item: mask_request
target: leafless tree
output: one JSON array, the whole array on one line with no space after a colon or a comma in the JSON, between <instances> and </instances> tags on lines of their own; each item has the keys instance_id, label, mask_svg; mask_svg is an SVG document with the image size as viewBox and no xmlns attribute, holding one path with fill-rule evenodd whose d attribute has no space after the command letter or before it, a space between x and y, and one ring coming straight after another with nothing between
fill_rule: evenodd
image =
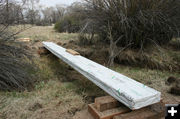
<instances>
[{"instance_id":1,"label":"leafless tree","mask_svg":"<svg viewBox=\"0 0 180 119\"><path fill-rule=\"evenodd\" d=\"M35 22L37 18L38 16L39 18L39 13L38 6L39 8L38 4L40 0L26 0L25 3L26 13L25 11L27 21L29 22L27 23L35 24Z\"/></svg>"},{"instance_id":2,"label":"leafless tree","mask_svg":"<svg viewBox=\"0 0 180 119\"><path fill-rule=\"evenodd\" d=\"M57 17L58 20L62 18L64 15L66 10L65 6L61 5L58 5L57 3L56 7L58 15L58 19Z\"/></svg>"},{"instance_id":3,"label":"leafless tree","mask_svg":"<svg viewBox=\"0 0 180 119\"><path fill-rule=\"evenodd\" d=\"M124 51L124 50L134 44L132 43L130 43L124 47L118 47L117 44L124 36L123 35L119 37L119 38L115 40L112 35L112 28L109 24L108 29L108 38L110 41L110 42L109 46L110 44L109 49L109 56L108 65L111 67L115 66L114 65L114 59L119 55L120 55L121 52Z\"/></svg>"},{"instance_id":4,"label":"leafless tree","mask_svg":"<svg viewBox=\"0 0 180 119\"><path fill-rule=\"evenodd\" d=\"M16 3L16 1L5 0L1 0L0 3L0 19L1 17L0 22L0 39L6 40L10 38L19 32L20 31L23 29L19 29L17 32L17 33L13 32L13 34L8 28L11 24L11 26L14 25L22 24L24 23L23 10L23 9L21 5Z\"/></svg>"}]
</instances>

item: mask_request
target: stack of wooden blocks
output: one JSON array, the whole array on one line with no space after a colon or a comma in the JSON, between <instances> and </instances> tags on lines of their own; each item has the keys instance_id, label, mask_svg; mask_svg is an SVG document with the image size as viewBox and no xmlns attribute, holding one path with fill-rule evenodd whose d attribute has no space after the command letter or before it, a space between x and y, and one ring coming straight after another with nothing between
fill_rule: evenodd
<instances>
[{"instance_id":1,"label":"stack of wooden blocks","mask_svg":"<svg viewBox=\"0 0 180 119\"><path fill-rule=\"evenodd\" d=\"M90 114L95 118L93 119L160 119L164 117L165 117L165 110L164 106L166 106L161 102L147 107L137 110L131 110L127 107L122 104L112 97L110 96L103 96L105 97L100 97L95 99L95 103L91 104L88 105L88 110Z\"/></svg>"}]
</instances>

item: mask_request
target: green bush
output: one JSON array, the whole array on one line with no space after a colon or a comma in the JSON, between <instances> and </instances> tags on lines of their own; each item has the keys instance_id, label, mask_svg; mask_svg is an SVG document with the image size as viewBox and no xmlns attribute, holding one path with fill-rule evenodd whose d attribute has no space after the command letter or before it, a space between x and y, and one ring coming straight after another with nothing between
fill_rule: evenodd
<instances>
[{"instance_id":1,"label":"green bush","mask_svg":"<svg viewBox=\"0 0 180 119\"><path fill-rule=\"evenodd\" d=\"M112 36L114 40L121 38L118 43L119 46L126 46L129 44L134 44L130 46L133 48L141 48L151 44L161 45L168 43L172 39L173 35L179 32L180 9L180 4L179 0L87 0L86 7L86 13L88 18L92 20L95 27L96 33L102 38L104 42L109 43L108 35L109 33L109 29L111 29Z\"/></svg>"},{"instance_id":2,"label":"green bush","mask_svg":"<svg viewBox=\"0 0 180 119\"><path fill-rule=\"evenodd\" d=\"M55 29L59 32L63 32L74 33L79 31L81 27L81 19L78 15L74 14L70 14L72 15L68 15L66 16L55 24Z\"/></svg>"},{"instance_id":3,"label":"green bush","mask_svg":"<svg viewBox=\"0 0 180 119\"><path fill-rule=\"evenodd\" d=\"M55 24L55 28L58 32L62 33L60 32L69 32L70 21L69 20L64 18L65 19L62 19Z\"/></svg>"}]
</instances>

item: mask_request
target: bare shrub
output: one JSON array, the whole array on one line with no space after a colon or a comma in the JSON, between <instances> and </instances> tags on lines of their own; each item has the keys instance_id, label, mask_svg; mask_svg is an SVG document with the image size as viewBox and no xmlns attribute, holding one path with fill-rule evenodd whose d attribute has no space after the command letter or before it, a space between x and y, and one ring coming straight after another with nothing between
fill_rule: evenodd
<instances>
[{"instance_id":1,"label":"bare shrub","mask_svg":"<svg viewBox=\"0 0 180 119\"><path fill-rule=\"evenodd\" d=\"M132 43L131 48L141 48L141 49L146 46L151 44L155 44L160 45L168 43L172 38L175 33L176 35L179 30L179 8L180 4L179 0L84 0L87 2L86 5L86 13L88 18L93 20L95 21L91 23L94 23L96 27L96 33L98 33L101 37L104 42L108 43L111 41L107 38L108 30L108 23L112 28L112 36L114 40L116 40L120 37L123 37L119 40L117 44L124 47L125 46Z\"/></svg>"},{"instance_id":2,"label":"bare shrub","mask_svg":"<svg viewBox=\"0 0 180 119\"><path fill-rule=\"evenodd\" d=\"M0 90L16 90L21 91L26 89L32 86L32 80L29 78L31 78L27 72L29 67L30 70L30 67L33 68L26 62L22 60L27 58L25 57L28 55L26 51L22 49L12 45L8 45L4 43L0 43Z\"/></svg>"},{"instance_id":3,"label":"bare shrub","mask_svg":"<svg viewBox=\"0 0 180 119\"><path fill-rule=\"evenodd\" d=\"M109 65L113 67L114 60L124 49L129 48L138 49L142 51L148 46L153 44L159 48L159 45L163 45L168 43L172 39L175 34L177 35L180 29L179 20L180 10L180 4L179 0L84 0L86 1L85 5L86 5L85 13L87 16L87 18L93 21L94 31L100 36L102 42L109 44Z\"/></svg>"}]
</instances>

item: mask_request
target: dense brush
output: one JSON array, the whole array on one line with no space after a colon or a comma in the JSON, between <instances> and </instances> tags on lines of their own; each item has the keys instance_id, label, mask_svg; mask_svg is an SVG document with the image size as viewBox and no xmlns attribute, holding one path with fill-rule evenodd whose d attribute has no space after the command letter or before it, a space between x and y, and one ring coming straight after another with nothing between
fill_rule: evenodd
<instances>
[{"instance_id":1,"label":"dense brush","mask_svg":"<svg viewBox=\"0 0 180 119\"><path fill-rule=\"evenodd\" d=\"M15 90L22 91L32 86L32 79L30 79L30 77L27 72L28 70L31 66L23 61L23 60L27 58L28 55L26 51L21 48L19 48L15 46L6 44L7 43L0 43L0 90L9 90L7 91Z\"/></svg>"},{"instance_id":2,"label":"dense brush","mask_svg":"<svg viewBox=\"0 0 180 119\"><path fill-rule=\"evenodd\" d=\"M130 47L137 48L142 48L146 46L151 44L160 45L168 43L172 38L173 36L178 34L180 26L179 24L180 16L180 4L179 0L87 0L87 7L86 11L88 18L94 20L93 24L96 31L101 37L104 42L109 42L107 37L109 25L112 29L112 35L114 40L120 39L118 45L121 46L125 46L129 44L134 44Z\"/></svg>"}]
</instances>

